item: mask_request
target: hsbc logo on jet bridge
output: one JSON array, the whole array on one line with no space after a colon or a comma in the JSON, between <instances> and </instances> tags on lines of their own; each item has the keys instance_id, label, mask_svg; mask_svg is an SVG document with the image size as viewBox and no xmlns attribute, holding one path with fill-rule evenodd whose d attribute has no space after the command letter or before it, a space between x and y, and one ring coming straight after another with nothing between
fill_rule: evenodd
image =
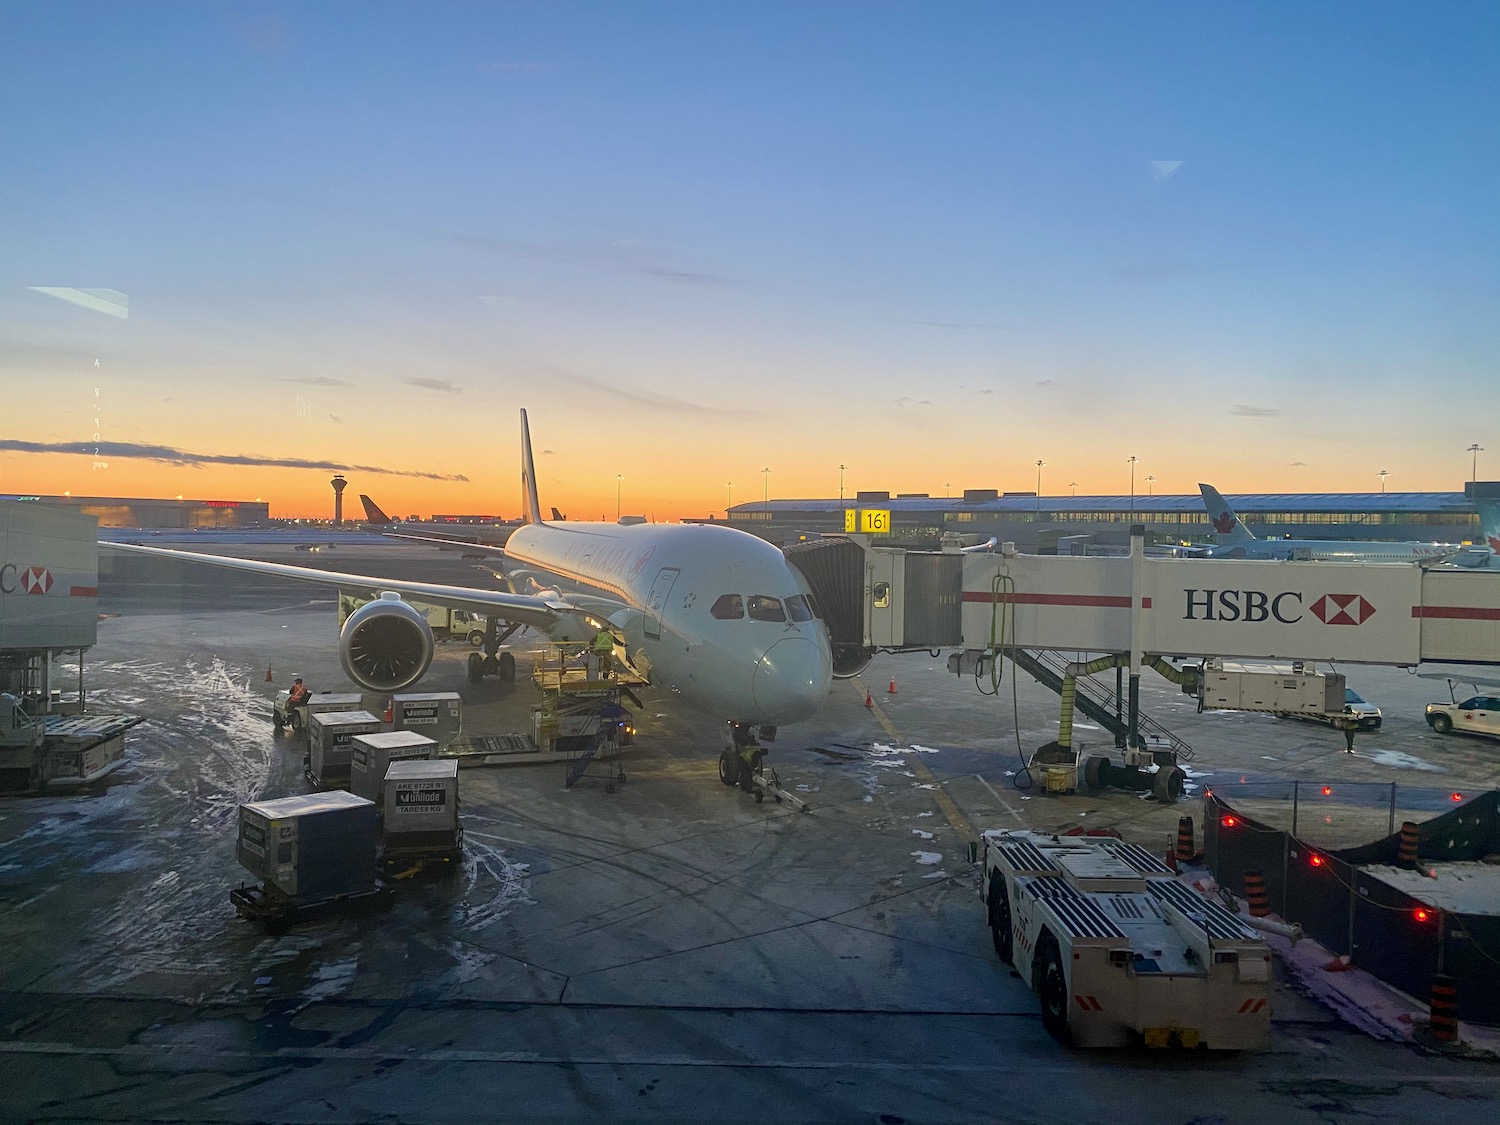
<instances>
[{"instance_id":1,"label":"hsbc logo on jet bridge","mask_svg":"<svg viewBox=\"0 0 1500 1125\"><path fill-rule=\"evenodd\" d=\"M46 567L28 566L23 568L11 563L0 564L0 593L8 594L17 593L35 595L44 595L49 592L53 585L53 575Z\"/></svg>"},{"instance_id":2,"label":"hsbc logo on jet bridge","mask_svg":"<svg viewBox=\"0 0 1500 1125\"><path fill-rule=\"evenodd\" d=\"M1309 601L1302 591L1225 590L1186 588L1184 620L1230 622L1296 624L1309 614L1329 626L1361 625L1376 613L1375 608L1360 594L1323 594Z\"/></svg>"}]
</instances>

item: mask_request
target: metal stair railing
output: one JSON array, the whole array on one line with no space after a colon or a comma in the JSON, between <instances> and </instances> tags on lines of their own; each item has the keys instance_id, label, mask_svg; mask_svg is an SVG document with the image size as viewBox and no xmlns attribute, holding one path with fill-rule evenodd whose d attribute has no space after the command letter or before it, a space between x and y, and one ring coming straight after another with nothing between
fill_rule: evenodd
<instances>
[{"instance_id":1,"label":"metal stair railing","mask_svg":"<svg viewBox=\"0 0 1500 1125\"><path fill-rule=\"evenodd\" d=\"M1116 692L1100 686L1090 676L1075 677L1075 707L1122 741L1128 736L1128 721L1116 717ZM1011 657L1013 663L1055 692L1061 694L1067 666L1074 662L1057 650L1004 649L1005 654ZM1137 733L1143 736L1153 736L1166 741L1180 761L1191 761L1195 754L1193 748L1180 737L1142 711L1137 712Z\"/></svg>"}]
</instances>

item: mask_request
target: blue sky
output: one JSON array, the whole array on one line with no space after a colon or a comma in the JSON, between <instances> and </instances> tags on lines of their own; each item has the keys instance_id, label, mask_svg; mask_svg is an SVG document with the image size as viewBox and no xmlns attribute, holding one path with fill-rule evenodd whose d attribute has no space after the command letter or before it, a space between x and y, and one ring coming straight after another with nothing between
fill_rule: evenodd
<instances>
[{"instance_id":1,"label":"blue sky","mask_svg":"<svg viewBox=\"0 0 1500 1125\"><path fill-rule=\"evenodd\" d=\"M5 150L0 192L0 374L12 395L1 439L64 443L89 437L248 457L235 469L0 450L0 490L267 495L275 510L326 505L326 476L275 464L313 454L392 471L361 486L404 510L510 510L514 505L514 407L529 405L553 494L575 507L611 507L618 472L635 511L699 515L760 494L769 465L773 495L831 495L844 462L851 486L940 493L946 486L1029 489L1044 458L1044 491L1123 492L1132 453L1160 492L1192 492L1200 478L1231 491L1378 489L1458 489L1474 442L1500 449L1492 413L1471 406L1495 382L1500 6L1471 4L737 4L9 4L0 18ZM34 293L36 286L106 286L130 295L127 321Z\"/></svg>"}]
</instances>

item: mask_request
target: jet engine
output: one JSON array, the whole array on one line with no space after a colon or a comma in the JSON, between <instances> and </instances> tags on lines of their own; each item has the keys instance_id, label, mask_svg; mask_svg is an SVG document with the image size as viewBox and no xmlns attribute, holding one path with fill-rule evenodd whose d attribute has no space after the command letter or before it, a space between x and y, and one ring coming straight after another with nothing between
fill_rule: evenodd
<instances>
[{"instance_id":1,"label":"jet engine","mask_svg":"<svg viewBox=\"0 0 1500 1125\"><path fill-rule=\"evenodd\" d=\"M393 592L383 592L378 599L366 603L348 617L340 632L340 660L348 677L364 689L380 692L400 691L419 680L429 667L434 654L434 636L425 616Z\"/></svg>"}]
</instances>

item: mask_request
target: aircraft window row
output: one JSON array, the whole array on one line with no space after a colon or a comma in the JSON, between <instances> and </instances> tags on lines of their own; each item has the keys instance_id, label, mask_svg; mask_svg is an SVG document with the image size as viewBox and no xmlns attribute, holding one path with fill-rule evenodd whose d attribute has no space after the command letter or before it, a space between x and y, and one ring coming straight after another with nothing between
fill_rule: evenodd
<instances>
[{"instance_id":1,"label":"aircraft window row","mask_svg":"<svg viewBox=\"0 0 1500 1125\"><path fill-rule=\"evenodd\" d=\"M710 615L716 619L725 620L743 619L747 614L751 620L774 622L785 622L789 615L792 622L803 623L822 616L817 603L809 596L800 594L789 597L784 606L781 600L768 595L752 595L746 598L738 594L723 594L710 606Z\"/></svg>"}]
</instances>

